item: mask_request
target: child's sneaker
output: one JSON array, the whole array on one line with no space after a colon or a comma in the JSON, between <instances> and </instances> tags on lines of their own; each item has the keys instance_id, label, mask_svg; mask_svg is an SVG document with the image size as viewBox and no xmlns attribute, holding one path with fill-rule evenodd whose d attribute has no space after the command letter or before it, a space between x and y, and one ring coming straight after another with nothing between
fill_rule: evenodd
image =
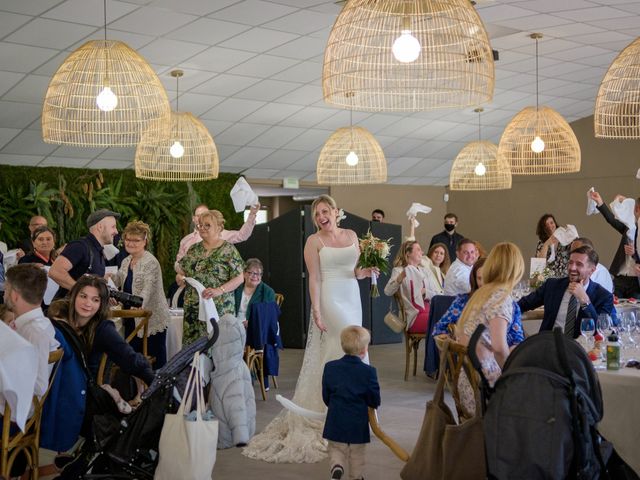
<instances>
[{"instance_id":1,"label":"child's sneaker","mask_svg":"<svg viewBox=\"0 0 640 480\"><path fill-rule=\"evenodd\" d=\"M344 472L344 470L342 466L338 464L332 467L331 472L331 480L341 480L343 476Z\"/></svg>"}]
</instances>

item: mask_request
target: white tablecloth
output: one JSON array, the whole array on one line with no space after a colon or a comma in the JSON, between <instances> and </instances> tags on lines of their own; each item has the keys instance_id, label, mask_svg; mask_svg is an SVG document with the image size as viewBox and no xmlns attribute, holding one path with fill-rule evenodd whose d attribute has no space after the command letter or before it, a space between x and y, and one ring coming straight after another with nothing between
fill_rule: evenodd
<instances>
[{"instance_id":1,"label":"white tablecloth","mask_svg":"<svg viewBox=\"0 0 640 480\"><path fill-rule=\"evenodd\" d=\"M183 309L170 309L171 322L167 331L166 341L167 347L167 360L169 360L182 349L183 329Z\"/></svg>"},{"instance_id":2,"label":"white tablecloth","mask_svg":"<svg viewBox=\"0 0 640 480\"><path fill-rule=\"evenodd\" d=\"M640 474L640 456L637 449L640 444L640 401L640 370L633 368L624 368L617 371L597 371L602 390L604 407L604 416L598 427L601 434L613 444L620 457L632 467L636 473Z\"/></svg>"},{"instance_id":3,"label":"white tablecloth","mask_svg":"<svg viewBox=\"0 0 640 480\"><path fill-rule=\"evenodd\" d=\"M31 408L38 367L38 359L35 347L0 320L0 414L4 413L4 403L3 399L7 401L11 409L13 419L19 428L23 429Z\"/></svg>"}]
</instances>

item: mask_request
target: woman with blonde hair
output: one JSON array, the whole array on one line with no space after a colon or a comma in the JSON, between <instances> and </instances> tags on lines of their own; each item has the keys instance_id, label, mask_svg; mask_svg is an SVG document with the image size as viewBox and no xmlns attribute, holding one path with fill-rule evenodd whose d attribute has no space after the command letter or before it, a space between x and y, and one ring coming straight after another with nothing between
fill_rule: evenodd
<instances>
[{"instance_id":1,"label":"woman with blonde hair","mask_svg":"<svg viewBox=\"0 0 640 480\"><path fill-rule=\"evenodd\" d=\"M489 381L497 379L509 354L510 350L507 340L507 333L514 321L514 313L513 302L511 295L513 288L520 280L524 272L524 262L521 252L515 244L507 242L497 244L493 247L482 269L484 284L476 291L467 304L456 326L455 332L457 341L464 345L468 345L470 338L478 325L482 323L487 327L488 336L487 341L491 346L493 356L483 359L483 369ZM462 404L469 412L473 414L475 404L474 395L466 376L461 373L459 383Z\"/></svg>"}]
</instances>

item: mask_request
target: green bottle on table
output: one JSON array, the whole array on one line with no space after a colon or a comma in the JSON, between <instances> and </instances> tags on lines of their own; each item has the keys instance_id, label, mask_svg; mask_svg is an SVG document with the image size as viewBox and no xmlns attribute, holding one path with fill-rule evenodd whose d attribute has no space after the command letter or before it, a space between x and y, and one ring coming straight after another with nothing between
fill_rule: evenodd
<instances>
[{"instance_id":1,"label":"green bottle on table","mask_svg":"<svg viewBox=\"0 0 640 480\"><path fill-rule=\"evenodd\" d=\"M619 341L618 337L615 331L611 331L613 332L608 336L606 350L607 370L620 370L620 357L621 345Z\"/></svg>"}]
</instances>

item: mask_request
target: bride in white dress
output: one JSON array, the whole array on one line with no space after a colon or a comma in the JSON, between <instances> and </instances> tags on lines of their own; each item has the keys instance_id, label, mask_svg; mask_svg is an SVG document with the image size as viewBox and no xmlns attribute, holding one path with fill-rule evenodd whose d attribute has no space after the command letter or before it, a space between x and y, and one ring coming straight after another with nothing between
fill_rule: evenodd
<instances>
[{"instance_id":1,"label":"bride in white dress","mask_svg":"<svg viewBox=\"0 0 640 480\"><path fill-rule=\"evenodd\" d=\"M360 295L357 279L371 276L372 269L361 269L356 267L360 252L356 234L351 230L338 228L339 212L333 199L327 195L322 195L313 202L311 210L318 232L310 236L305 245L304 256L309 275L309 286L311 302L311 318L303 362L292 401L300 407L321 413L326 411L321 392L321 380L325 363L343 356L340 341L340 331L348 325L362 325L362 315ZM326 457L327 445L322 436L323 422L303 417L285 409L280 412L259 435L254 436L242 453L248 457L274 463L315 463Z\"/></svg>"}]
</instances>

